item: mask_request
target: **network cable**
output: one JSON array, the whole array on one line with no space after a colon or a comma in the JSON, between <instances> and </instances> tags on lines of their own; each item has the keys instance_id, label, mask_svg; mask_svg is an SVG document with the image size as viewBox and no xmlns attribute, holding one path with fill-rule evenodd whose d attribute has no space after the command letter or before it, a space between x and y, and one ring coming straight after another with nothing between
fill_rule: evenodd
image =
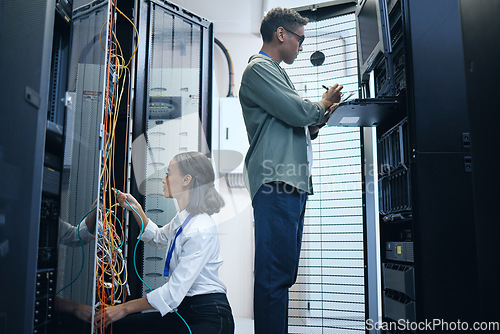
<instances>
[{"instance_id":1,"label":"network cable","mask_svg":"<svg viewBox=\"0 0 500 334\"><path fill-rule=\"evenodd\" d=\"M104 153L102 170L100 176L103 198L103 209L105 213L104 222L102 228L102 236L98 242L98 247L101 257L97 256L98 268L102 273L97 277L99 301L100 308L106 306L105 290L114 287L115 277L119 282L119 286L123 285L119 279L122 269L126 269L126 264L119 268L119 264L124 262L121 249L124 244L125 234L123 226L112 210L107 208L107 204L112 202L110 189L118 192L114 187L114 172L115 131L118 120L119 109L125 88L126 81L128 76L130 90L130 71L128 67L138 50L138 41L128 63L124 58L122 49L115 32L116 28L116 11L131 23L138 39L139 35L135 25L116 5L116 1L112 0L109 18L103 25L99 37L102 49L106 51L103 44L102 33L107 24L109 28L107 39L107 61L104 118L103 122L104 130L104 137L102 149ZM136 260L137 247L144 231L144 222L128 201L125 201L132 211L139 216L141 223L141 228L139 239L135 245L133 257L134 269L139 279L148 289L152 290L139 274L137 269ZM111 219L119 222L122 232L122 238L120 246L116 246L115 241L120 238L115 231ZM191 334L192 333L187 323L175 309L174 311L184 323ZM120 259L116 265L115 251ZM127 129L129 115L127 111ZM110 277L112 282L105 282ZM127 104L130 97L127 93ZM100 329L104 334L104 327ZM125 147L127 155L127 142Z\"/></svg>"}]
</instances>

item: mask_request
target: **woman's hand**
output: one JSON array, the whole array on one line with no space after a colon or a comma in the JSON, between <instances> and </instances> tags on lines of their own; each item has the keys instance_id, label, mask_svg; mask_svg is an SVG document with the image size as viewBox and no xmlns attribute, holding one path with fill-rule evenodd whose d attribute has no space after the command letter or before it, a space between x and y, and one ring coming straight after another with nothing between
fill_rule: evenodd
<instances>
[{"instance_id":1,"label":"woman's hand","mask_svg":"<svg viewBox=\"0 0 500 334\"><path fill-rule=\"evenodd\" d=\"M127 308L126 310L125 303L121 305L111 306L104 309L95 313L94 320L96 328L100 328L103 324L105 328L110 324L114 322L119 320L128 315Z\"/></svg>"},{"instance_id":2,"label":"woman's hand","mask_svg":"<svg viewBox=\"0 0 500 334\"><path fill-rule=\"evenodd\" d=\"M131 210L131 207L135 210L137 211L137 209L142 208L138 201L130 194L128 193L124 193L116 189L114 189L116 197L116 200L119 202L120 206L126 209Z\"/></svg>"},{"instance_id":3,"label":"woman's hand","mask_svg":"<svg viewBox=\"0 0 500 334\"><path fill-rule=\"evenodd\" d=\"M55 306L56 310L63 312L70 313L74 315L80 319L86 322L91 323L92 315L92 307L89 305L81 304L75 301L58 297L55 297Z\"/></svg>"},{"instance_id":4,"label":"woman's hand","mask_svg":"<svg viewBox=\"0 0 500 334\"><path fill-rule=\"evenodd\" d=\"M104 325L105 327L114 322L115 322L132 313L140 312L144 310L154 309L148 302L146 297L142 297L142 298L131 300L123 304L121 304L104 308L104 310L96 312L94 319L95 326L98 328Z\"/></svg>"},{"instance_id":5,"label":"woman's hand","mask_svg":"<svg viewBox=\"0 0 500 334\"><path fill-rule=\"evenodd\" d=\"M133 212L133 214L140 228L141 227L145 227L147 224L149 219L144 212L142 207L138 201L129 193L124 193L114 188L112 189L115 191L116 199L120 205L122 207Z\"/></svg>"},{"instance_id":6,"label":"woman's hand","mask_svg":"<svg viewBox=\"0 0 500 334\"><path fill-rule=\"evenodd\" d=\"M74 314L80 319L88 323L91 323L92 313L92 307L89 305L79 304L76 308Z\"/></svg>"}]
</instances>

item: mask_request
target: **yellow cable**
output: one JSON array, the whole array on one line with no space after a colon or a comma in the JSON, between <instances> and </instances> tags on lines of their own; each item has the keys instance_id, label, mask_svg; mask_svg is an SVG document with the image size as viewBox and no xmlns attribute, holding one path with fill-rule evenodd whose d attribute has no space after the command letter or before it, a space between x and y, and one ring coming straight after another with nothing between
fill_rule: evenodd
<instances>
[{"instance_id":1,"label":"yellow cable","mask_svg":"<svg viewBox=\"0 0 500 334\"><path fill-rule=\"evenodd\" d=\"M129 67L128 66L135 55L137 53L138 47L139 36L138 31L135 25L130 19L129 17L128 17L121 11L117 8L116 8L119 13L131 23L135 31L137 38L137 43L136 43L134 51L129 60L125 66L125 67Z\"/></svg>"},{"instance_id":2,"label":"yellow cable","mask_svg":"<svg viewBox=\"0 0 500 334\"><path fill-rule=\"evenodd\" d=\"M122 229L119 234L116 225L116 208L119 204L110 205L113 199L110 188L114 186L114 166L116 131L120 106L122 101L126 86L126 82L130 71L128 67L138 50L138 41L136 45L132 55L126 64L121 46L115 32L116 28L111 17L109 21L105 22L101 29L100 36L101 47L105 50L102 39L102 34L107 22L110 28L109 37L109 63L107 77L107 82L105 123L105 137L103 149L103 166L100 177L104 188L105 203L103 207L104 212L101 212L102 230L102 236L97 240L99 256L97 263L99 269L96 273L98 285L98 297L102 306L110 306L116 304L123 296L128 274L124 256L119 248L125 235L124 226L120 224ZM138 40L139 35L136 27L132 21L112 3L115 9L132 24ZM115 75L110 75L112 70ZM106 280L112 280L108 284Z\"/></svg>"}]
</instances>

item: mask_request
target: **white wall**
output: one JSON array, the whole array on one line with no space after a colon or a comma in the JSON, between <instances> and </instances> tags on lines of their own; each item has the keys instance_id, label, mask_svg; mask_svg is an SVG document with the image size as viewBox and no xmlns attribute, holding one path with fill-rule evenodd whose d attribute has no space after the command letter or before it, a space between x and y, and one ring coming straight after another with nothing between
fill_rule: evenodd
<instances>
[{"instance_id":1,"label":"white wall","mask_svg":"<svg viewBox=\"0 0 500 334\"><path fill-rule=\"evenodd\" d=\"M241 81L241 77L251 55L258 53L262 45L262 41L260 37L252 34L219 33L214 35L228 50L232 60L234 71L234 76L235 94L237 97ZM226 96L229 79L228 78L228 67L226 59L223 53L219 47L215 45L214 54L214 72L217 83L217 88L221 97Z\"/></svg>"},{"instance_id":2,"label":"white wall","mask_svg":"<svg viewBox=\"0 0 500 334\"><path fill-rule=\"evenodd\" d=\"M220 214L214 217L219 224L221 247L221 253L225 264L221 267L220 274L228 289L228 296L235 318L253 318L253 258L254 254L253 237L253 216L250 197L247 189L228 188L223 177L219 183L219 190L226 202L226 206ZM234 73L234 94L238 95L242 74L246 66L249 57L260 50L261 44L260 38L252 34L232 33L220 34L214 34L224 45L232 58ZM225 97L228 91L229 79L229 72L226 58L217 45L214 49L214 79L216 83L216 89L220 97ZM217 108L214 108L213 122L218 123ZM213 132L214 136L218 131L218 125L214 123ZM217 140L213 140L214 145Z\"/></svg>"},{"instance_id":3,"label":"white wall","mask_svg":"<svg viewBox=\"0 0 500 334\"><path fill-rule=\"evenodd\" d=\"M253 217L252 208L250 202L250 197L246 189L228 189L224 179L220 179L218 190L219 190L224 199L226 204L220 213L213 216L218 225L221 247L221 253L224 263L220 269L219 273L221 278L227 287L227 293L233 312L234 318L253 318L253 251L254 247L253 228Z\"/></svg>"},{"instance_id":4,"label":"white wall","mask_svg":"<svg viewBox=\"0 0 500 334\"><path fill-rule=\"evenodd\" d=\"M239 34L258 33L259 28L262 17L263 9L268 1L260 0L238 0L240 1L228 0L205 1L201 0L176 0L175 3L188 10L214 23L214 30L215 34L229 32Z\"/></svg>"}]
</instances>

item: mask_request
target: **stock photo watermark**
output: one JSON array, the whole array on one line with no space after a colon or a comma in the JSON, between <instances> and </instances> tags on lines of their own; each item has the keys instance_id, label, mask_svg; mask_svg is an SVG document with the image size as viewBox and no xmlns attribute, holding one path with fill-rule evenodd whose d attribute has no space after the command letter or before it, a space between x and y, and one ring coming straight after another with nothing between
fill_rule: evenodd
<instances>
[{"instance_id":1,"label":"stock photo watermark","mask_svg":"<svg viewBox=\"0 0 500 334\"><path fill-rule=\"evenodd\" d=\"M417 322L404 319L401 319L395 322L377 322L371 319L367 319L365 322L365 329L369 331L373 330L392 331L416 331L420 332L425 331L441 333L444 332L455 332L453 331L462 332L466 331L485 332L496 332L500 331L500 322L475 322L471 324L468 322L462 321L458 319L455 321L446 321L442 319L434 319Z\"/></svg>"}]
</instances>

